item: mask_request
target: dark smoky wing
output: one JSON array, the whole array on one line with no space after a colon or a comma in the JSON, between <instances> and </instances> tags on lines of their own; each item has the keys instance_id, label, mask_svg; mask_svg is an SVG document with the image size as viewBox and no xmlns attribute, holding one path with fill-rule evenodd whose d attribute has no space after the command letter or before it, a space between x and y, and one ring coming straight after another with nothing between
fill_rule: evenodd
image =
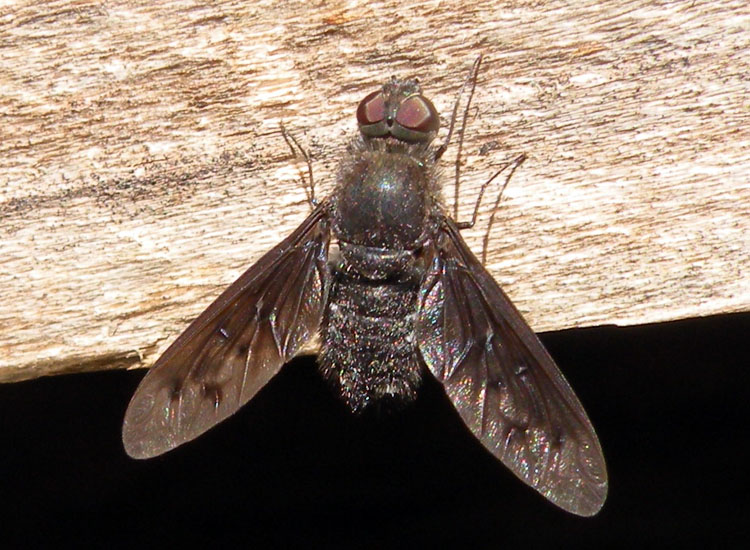
<instances>
[{"instance_id":1,"label":"dark smoky wing","mask_svg":"<svg viewBox=\"0 0 750 550\"><path fill-rule=\"evenodd\" d=\"M434 376L441 381L449 397L465 423L484 446L520 478L558 506L578 515L589 516L598 513L607 495L607 476L605 463L597 436L581 404L543 346L504 293L464 243L454 222L446 218L436 238L433 259L420 289L417 334L421 356Z\"/></svg>"},{"instance_id":2,"label":"dark smoky wing","mask_svg":"<svg viewBox=\"0 0 750 550\"><path fill-rule=\"evenodd\" d=\"M327 299L329 284L327 261L330 232L326 209L322 205L293 233L250 268L211 304L164 353L144 378L135 393L126 412L123 428L123 443L128 454L138 459L156 456L196 437L235 412L261 388L319 327Z\"/></svg>"}]
</instances>

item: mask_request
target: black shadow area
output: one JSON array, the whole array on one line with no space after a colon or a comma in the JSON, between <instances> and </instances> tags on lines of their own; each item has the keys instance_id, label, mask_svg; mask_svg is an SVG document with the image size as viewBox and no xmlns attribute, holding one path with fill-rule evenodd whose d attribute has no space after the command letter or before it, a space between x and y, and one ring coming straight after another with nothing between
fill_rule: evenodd
<instances>
[{"instance_id":1,"label":"black shadow area","mask_svg":"<svg viewBox=\"0 0 750 550\"><path fill-rule=\"evenodd\" d=\"M545 334L543 340L583 402L601 438L611 477L609 498L601 514L591 519L577 518L555 508L508 473L465 430L436 382L428 380L415 404L395 414L352 417L317 374L313 359L293 360L245 409L196 441L151 461L131 461L121 449L120 428L124 410L143 372L116 372L63 376L0 386L0 494L5 510L0 516L1 547L176 547L199 544L233 548L380 548L436 546L443 548L630 548L667 543L674 547L737 547L747 534L750 517L747 485L750 393L748 382L750 315L742 314L628 328L605 327Z\"/></svg>"}]
</instances>

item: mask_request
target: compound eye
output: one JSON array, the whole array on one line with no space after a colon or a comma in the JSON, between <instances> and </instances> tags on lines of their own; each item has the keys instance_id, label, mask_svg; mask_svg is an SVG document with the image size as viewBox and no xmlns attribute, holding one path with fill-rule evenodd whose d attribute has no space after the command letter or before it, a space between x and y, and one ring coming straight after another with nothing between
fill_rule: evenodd
<instances>
[{"instance_id":1,"label":"compound eye","mask_svg":"<svg viewBox=\"0 0 750 550\"><path fill-rule=\"evenodd\" d=\"M381 91L376 91L366 96L359 104L356 114L359 125L371 125L382 121L385 117L385 100Z\"/></svg>"},{"instance_id":2,"label":"compound eye","mask_svg":"<svg viewBox=\"0 0 750 550\"><path fill-rule=\"evenodd\" d=\"M412 95L404 100L399 107L396 116L396 122L406 129L418 132L430 133L438 131L440 122L438 113L430 100L420 95Z\"/></svg>"}]
</instances>

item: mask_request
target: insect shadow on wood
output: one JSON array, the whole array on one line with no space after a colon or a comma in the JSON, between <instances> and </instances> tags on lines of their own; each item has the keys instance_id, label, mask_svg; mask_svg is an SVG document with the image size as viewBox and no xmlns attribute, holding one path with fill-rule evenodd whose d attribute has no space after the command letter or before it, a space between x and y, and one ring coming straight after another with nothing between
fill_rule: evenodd
<instances>
[{"instance_id":1,"label":"insect shadow on wood","mask_svg":"<svg viewBox=\"0 0 750 550\"><path fill-rule=\"evenodd\" d=\"M432 145L440 126L440 116L415 79L392 79L365 97L356 110L359 131L341 160L334 192L316 205L310 158L284 130L288 146L295 144L308 163L310 186L308 199L315 209L299 227L236 280L173 342L143 379L130 402L123 425L123 443L128 454L136 458L154 457L193 439L232 414L255 395L316 332L320 334L319 372L331 382L352 412L387 402L408 403L414 399L425 376L438 379L464 423L483 445L515 475L558 506L578 515L591 516L600 510L608 493L606 468L598 438L580 402L544 347L502 290L465 243L459 231L474 224L485 188L510 167L488 223L489 232L503 190L514 170L526 159L523 154L496 172L481 188L471 221L459 224L443 208L438 163L452 139L459 106L457 99L444 144ZM473 66L458 98L470 88L460 131L459 149L482 57ZM460 174L460 149L455 166L456 198Z\"/></svg>"}]
</instances>

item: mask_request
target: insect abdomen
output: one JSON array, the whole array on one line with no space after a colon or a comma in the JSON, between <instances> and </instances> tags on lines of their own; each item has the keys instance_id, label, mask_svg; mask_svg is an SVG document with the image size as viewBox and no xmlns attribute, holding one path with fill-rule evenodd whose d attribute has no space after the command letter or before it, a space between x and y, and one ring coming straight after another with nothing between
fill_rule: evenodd
<instances>
[{"instance_id":1,"label":"insect abdomen","mask_svg":"<svg viewBox=\"0 0 750 550\"><path fill-rule=\"evenodd\" d=\"M371 404L389 398L398 401L408 401L414 398L421 379L421 367L417 359L414 335L414 323L417 286L411 281L374 281L361 276L334 269L331 291L322 329L322 349L319 359L321 373L337 385L344 399L353 411L359 411Z\"/></svg>"}]
</instances>

